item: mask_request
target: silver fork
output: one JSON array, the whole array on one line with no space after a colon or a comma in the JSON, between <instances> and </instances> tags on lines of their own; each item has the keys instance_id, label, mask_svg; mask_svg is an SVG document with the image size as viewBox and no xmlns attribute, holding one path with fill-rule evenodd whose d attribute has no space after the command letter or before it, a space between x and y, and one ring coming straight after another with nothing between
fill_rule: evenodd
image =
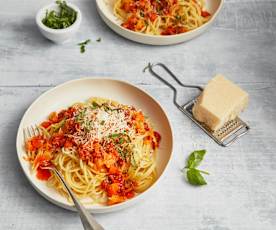
<instances>
[{"instance_id":1,"label":"silver fork","mask_svg":"<svg viewBox=\"0 0 276 230\"><path fill-rule=\"evenodd\" d=\"M104 230L104 229L96 220L85 208L78 199L73 192L66 182L61 174L56 168L54 165L49 166L41 167L42 169L46 169L50 170L55 173L55 174L60 180L62 182L68 193L72 199L78 212L85 230ZM43 135L43 133L41 129L37 126L31 126L27 128L24 128L23 130L24 142L26 143L27 140L35 136L39 135Z\"/></svg>"}]
</instances>

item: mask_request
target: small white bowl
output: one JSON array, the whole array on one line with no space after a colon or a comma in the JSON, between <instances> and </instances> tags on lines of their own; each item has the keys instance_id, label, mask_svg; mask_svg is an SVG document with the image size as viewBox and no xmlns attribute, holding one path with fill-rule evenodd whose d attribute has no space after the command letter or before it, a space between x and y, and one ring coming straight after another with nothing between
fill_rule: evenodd
<instances>
[{"instance_id":1,"label":"small white bowl","mask_svg":"<svg viewBox=\"0 0 276 230\"><path fill-rule=\"evenodd\" d=\"M46 26L42 23L43 18L45 18L46 13L47 9L50 12L52 10L58 11L59 9L58 5L55 2L44 7L39 10L36 16L36 23L40 31L44 36L50 40L51 40L56 43L63 43L67 41L78 31L82 18L81 12L80 11L78 7L73 4L69 3L66 4L77 12L77 14L76 21L70 26L68 28L62 29L53 29Z\"/></svg>"},{"instance_id":2,"label":"small white bowl","mask_svg":"<svg viewBox=\"0 0 276 230\"><path fill-rule=\"evenodd\" d=\"M113 6L116 0L96 0L97 9L101 17L106 24L114 31L124 37L133 41L145 44L154 45L170 45L179 43L187 41L194 38L198 36L207 30L212 25L214 21L221 9L223 4L224 0L205 0L206 5L205 6L206 10L211 13L211 19L207 22L201 26L193 30L184 33L173 35L150 35L132 31L125 28L121 26L122 21L115 16L113 12Z\"/></svg>"}]
</instances>

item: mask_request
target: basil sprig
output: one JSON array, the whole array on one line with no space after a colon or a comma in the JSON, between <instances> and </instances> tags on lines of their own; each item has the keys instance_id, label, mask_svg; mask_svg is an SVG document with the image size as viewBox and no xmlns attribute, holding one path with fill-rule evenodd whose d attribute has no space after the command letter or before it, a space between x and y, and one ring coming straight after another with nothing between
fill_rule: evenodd
<instances>
[{"instance_id":1,"label":"basil sprig","mask_svg":"<svg viewBox=\"0 0 276 230\"><path fill-rule=\"evenodd\" d=\"M193 185L199 186L202 185L206 185L207 183L201 173L209 175L209 173L208 172L197 169L198 165L199 166L203 159L206 152L206 150L197 150L193 152L192 152L188 158L187 161L187 163L184 169L182 171L184 175L186 171L186 176L189 183Z\"/></svg>"}]
</instances>

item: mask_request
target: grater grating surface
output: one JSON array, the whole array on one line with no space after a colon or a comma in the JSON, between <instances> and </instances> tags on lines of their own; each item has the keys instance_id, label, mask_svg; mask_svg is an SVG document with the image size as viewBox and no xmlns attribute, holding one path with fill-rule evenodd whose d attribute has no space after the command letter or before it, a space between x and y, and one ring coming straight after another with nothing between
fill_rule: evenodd
<instances>
[{"instance_id":1,"label":"grater grating surface","mask_svg":"<svg viewBox=\"0 0 276 230\"><path fill-rule=\"evenodd\" d=\"M216 131L211 130L202 123L196 120L193 115L192 109L198 97L196 97L182 106L180 106L176 100L177 98L177 90L174 86L164 79L154 71L153 72L153 67L156 66L162 67L180 86L188 88L193 88L202 91L203 89L202 87L194 85L187 85L182 83L164 64L160 63L153 65L149 63L147 68L148 68L150 73L173 90L174 94L173 101L177 108L181 111L195 123L199 127L210 137L217 143L222 146L226 147L230 145L240 137L246 134L250 129L248 125L238 117L233 120L226 122L223 127Z\"/></svg>"},{"instance_id":2,"label":"grater grating surface","mask_svg":"<svg viewBox=\"0 0 276 230\"><path fill-rule=\"evenodd\" d=\"M195 123L207 134L215 141L220 145L226 147L233 143L236 139L247 133L249 130L249 126L238 117L233 120L231 120L224 124L225 125L216 131L211 130L202 123L201 123L194 118L192 113L192 109L196 101L196 98L195 98L181 107L181 111L183 112Z\"/></svg>"}]
</instances>

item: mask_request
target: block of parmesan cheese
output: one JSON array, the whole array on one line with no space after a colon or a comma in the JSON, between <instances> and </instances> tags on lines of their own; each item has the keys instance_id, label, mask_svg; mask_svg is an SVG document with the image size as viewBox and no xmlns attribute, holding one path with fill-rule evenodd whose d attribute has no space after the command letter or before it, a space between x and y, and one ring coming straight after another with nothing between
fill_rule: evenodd
<instances>
[{"instance_id":1,"label":"block of parmesan cheese","mask_svg":"<svg viewBox=\"0 0 276 230\"><path fill-rule=\"evenodd\" d=\"M212 130L215 131L222 127L227 121L234 119L238 116L241 111L245 109L248 103L248 94L238 86L231 82L221 75L217 75L212 79L210 80L199 97L193 108L193 114L195 118L199 121L203 123Z\"/></svg>"}]
</instances>

